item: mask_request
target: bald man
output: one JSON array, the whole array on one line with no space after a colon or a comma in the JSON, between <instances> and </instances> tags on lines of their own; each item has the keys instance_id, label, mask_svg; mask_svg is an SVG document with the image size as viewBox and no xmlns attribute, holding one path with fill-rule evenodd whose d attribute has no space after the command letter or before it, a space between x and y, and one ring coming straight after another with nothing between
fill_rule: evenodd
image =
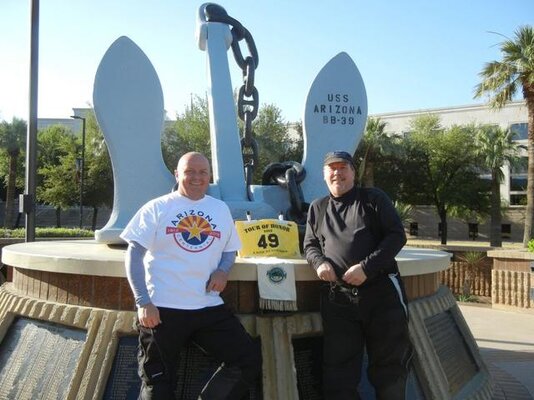
<instances>
[{"instance_id":1,"label":"bald man","mask_svg":"<svg viewBox=\"0 0 534 400\"><path fill-rule=\"evenodd\" d=\"M261 368L261 357L259 351L236 317L225 306L220 294L226 287L229 272L235 260L235 253L241 246L230 211L224 202L207 195L211 175L209 160L202 153L190 152L180 157L175 174L178 190L150 201L143 206L130 221L120 236L128 243L125 265L128 279L135 298L137 309L139 336L139 372L142 382L140 399L175 399L176 371L180 351L188 341L193 341L222 364L208 381L200 394L200 399L242 399L257 379Z\"/></svg>"}]
</instances>

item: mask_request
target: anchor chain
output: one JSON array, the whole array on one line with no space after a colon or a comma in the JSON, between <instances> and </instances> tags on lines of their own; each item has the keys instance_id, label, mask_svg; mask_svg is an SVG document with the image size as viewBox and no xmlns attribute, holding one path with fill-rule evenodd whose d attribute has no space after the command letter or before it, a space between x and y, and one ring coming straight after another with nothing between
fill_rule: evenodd
<instances>
[{"instance_id":1,"label":"anchor chain","mask_svg":"<svg viewBox=\"0 0 534 400\"><path fill-rule=\"evenodd\" d=\"M237 20L229 16L224 8L216 4L207 4L204 10L206 21L224 23L231 26L232 41L231 46L235 61L242 70L243 78L243 84L239 90L237 101L237 110L239 118L243 121L244 126L241 143L248 199L252 201L252 196L250 192L250 186L252 182L254 168L258 163L259 151L252 127L252 123L257 116L259 107L259 96L257 88L254 86L255 72L259 62L258 54L254 40L249 31ZM244 39L250 55L243 57L239 42Z\"/></svg>"},{"instance_id":2,"label":"anchor chain","mask_svg":"<svg viewBox=\"0 0 534 400\"><path fill-rule=\"evenodd\" d=\"M299 226L299 231L306 225L307 213L310 204L304 202L304 198L300 184L306 178L306 171L300 163L293 161L287 161L280 163L272 163L267 166L263 172L262 181L262 185L270 185L277 184L288 190L290 204L290 208L286 212L285 219L295 221Z\"/></svg>"}]
</instances>

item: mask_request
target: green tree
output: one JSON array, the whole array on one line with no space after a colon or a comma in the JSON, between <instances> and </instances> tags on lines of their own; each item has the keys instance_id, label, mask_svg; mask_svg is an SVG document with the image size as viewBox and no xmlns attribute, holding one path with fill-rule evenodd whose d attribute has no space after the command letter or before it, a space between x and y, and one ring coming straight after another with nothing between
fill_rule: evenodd
<instances>
[{"instance_id":1,"label":"green tree","mask_svg":"<svg viewBox=\"0 0 534 400\"><path fill-rule=\"evenodd\" d=\"M388 123L382 121L378 118L369 117L366 126L362 139L359 146L362 148L362 155L358 173L358 181L365 187L375 187L374 170L375 163L385 156L386 153L391 149L392 141L391 137L386 134L385 129Z\"/></svg>"},{"instance_id":2,"label":"green tree","mask_svg":"<svg viewBox=\"0 0 534 400\"><path fill-rule=\"evenodd\" d=\"M411 133L426 134L430 134L436 132L442 132L443 128L441 125L440 117L437 114L427 114L421 115L415 118L410 121L410 132L408 135L409 137Z\"/></svg>"},{"instance_id":3,"label":"green tree","mask_svg":"<svg viewBox=\"0 0 534 400\"><path fill-rule=\"evenodd\" d=\"M256 184L261 182L262 171L269 163L290 160L302 160L302 124L296 124L296 134L291 134L287 124L284 120L280 109L271 104L260 106L257 117L253 123L253 132L259 147L259 158L258 163L255 167L253 180ZM162 136L162 153L166 166L170 171L174 171L178 160L182 155L190 151L199 151L203 153L211 160L209 113L207 100L198 96L194 96L191 103L182 114L177 115L176 120L172 125L166 127ZM237 124L242 128L242 121Z\"/></svg>"},{"instance_id":4,"label":"green tree","mask_svg":"<svg viewBox=\"0 0 534 400\"><path fill-rule=\"evenodd\" d=\"M483 269L487 262L487 258L485 252L473 251L468 251L458 256L457 259L459 262L463 263L466 269L466 274L465 279L462 285L462 289L461 298L465 301L471 298L473 289L473 285L476 277Z\"/></svg>"},{"instance_id":5,"label":"green tree","mask_svg":"<svg viewBox=\"0 0 534 400\"><path fill-rule=\"evenodd\" d=\"M79 197L77 178L77 173L75 169L76 156L76 152L73 148L70 152L65 148L65 153L59 156L58 164L51 164L39 167L39 173L43 179L42 183L37 190L39 200L53 206L57 209L63 210L77 204Z\"/></svg>"},{"instance_id":6,"label":"green tree","mask_svg":"<svg viewBox=\"0 0 534 400\"><path fill-rule=\"evenodd\" d=\"M104 138L103 134L99 127L94 113L90 112L85 115L86 121L86 135L84 189L83 197L84 201L84 205L92 207L93 211L91 225L91 229L95 231L99 208L104 206L111 208L113 205L113 175L111 161Z\"/></svg>"},{"instance_id":7,"label":"green tree","mask_svg":"<svg viewBox=\"0 0 534 400\"><path fill-rule=\"evenodd\" d=\"M206 99L199 96L194 96L190 104L183 113L176 116L176 121L171 125L166 127L162 136L162 152L164 161L167 167L170 171L174 171L180 157L184 154L191 151L198 151L204 154L211 160L210 137L210 130L208 104Z\"/></svg>"},{"instance_id":8,"label":"green tree","mask_svg":"<svg viewBox=\"0 0 534 400\"><path fill-rule=\"evenodd\" d=\"M521 91L526 102L528 117L528 147L527 202L523 243L524 247L533 236L534 222L534 28L528 25L518 27L513 38L507 38L499 44L502 57L501 61L493 61L485 64L479 75L482 81L475 87L475 97L479 98L488 95L490 105L498 110L508 102L512 100L515 94Z\"/></svg>"},{"instance_id":9,"label":"green tree","mask_svg":"<svg viewBox=\"0 0 534 400\"><path fill-rule=\"evenodd\" d=\"M512 141L513 133L509 130L504 130L496 126L485 125L477 128L476 141L477 146L476 151L484 168L490 171L491 175L490 241L491 246L499 247L502 246L501 229L502 220L501 216L501 199L500 186L505 177L502 168L506 162L512 164L516 163L519 157L519 146Z\"/></svg>"},{"instance_id":10,"label":"green tree","mask_svg":"<svg viewBox=\"0 0 534 400\"><path fill-rule=\"evenodd\" d=\"M79 203L80 195L80 171L76 169L77 159L81 156L82 136L74 136L70 131L62 127L54 126L40 133L39 138L40 153L39 158L40 162L39 173L42 178L42 183L38 189L38 198L42 201L52 205L60 210L65 209ZM84 158L84 172L83 207L93 207L91 229L95 230L99 207L103 206L112 207L113 199L113 177L110 159L104 139L93 112L85 114L86 124L86 136Z\"/></svg>"},{"instance_id":11,"label":"green tree","mask_svg":"<svg viewBox=\"0 0 534 400\"><path fill-rule=\"evenodd\" d=\"M400 202L395 201L394 205L403 225L405 225L408 223L413 221L413 214L414 210L412 205L407 204Z\"/></svg>"},{"instance_id":12,"label":"green tree","mask_svg":"<svg viewBox=\"0 0 534 400\"><path fill-rule=\"evenodd\" d=\"M71 131L61 126L51 126L38 133L38 178L40 182L37 188L37 199L42 202L53 206L58 210L63 210L76 204L79 197L78 182L78 177L75 167L78 145L77 140L74 136Z\"/></svg>"},{"instance_id":13,"label":"green tree","mask_svg":"<svg viewBox=\"0 0 534 400\"><path fill-rule=\"evenodd\" d=\"M431 115L417 118L411 124L413 131L403 142L405 153L402 200L410 204L434 204L442 225L441 244L447 244L447 216L453 207L462 207L472 209L483 209L486 203L487 195L478 173L476 162L474 131L468 127L454 126L448 129L441 128L438 117Z\"/></svg>"},{"instance_id":14,"label":"green tree","mask_svg":"<svg viewBox=\"0 0 534 400\"><path fill-rule=\"evenodd\" d=\"M299 141L297 137L290 136L287 122L283 118L281 110L273 104L265 104L259 109L257 117L253 123L253 132L258 143L259 153L259 161L257 166L255 166L253 182L257 184L261 183L263 171L270 163L294 160L291 159L297 152Z\"/></svg>"},{"instance_id":15,"label":"green tree","mask_svg":"<svg viewBox=\"0 0 534 400\"><path fill-rule=\"evenodd\" d=\"M303 141L303 125L301 119L299 121L293 124L289 123L287 126L287 134L291 139L293 143L288 152L286 158L291 161L302 162L304 148Z\"/></svg>"},{"instance_id":16,"label":"green tree","mask_svg":"<svg viewBox=\"0 0 534 400\"><path fill-rule=\"evenodd\" d=\"M6 203L5 210L4 227L9 228L13 228L13 223L12 219L17 182L17 177L19 169L19 158L25 146L27 126L26 121L13 117L11 124L4 120L0 124L0 151L7 156L7 173L3 175L6 183Z\"/></svg>"},{"instance_id":17,"label":"green tree","mask_svg":"<svg viewBox=\"0 0 534 400\"><path fill-rule=\"evenodd\" d=\"M53 205L56 210L56 226L61 228L61 210L74 204L72 194L78 192L78 188L75 177L71 173L74 164L70 164L62 166L63 161L69 163L75 158L77 148L76 139L71 131L67 128L61 125L52 125L38 132L38 152L37 201ZM61 185L61 190L56 190L50 185Z\"/></svg>"},{"instance_id":18,"label":"green tree","mask_svg":"<svg viewBox=\"0 0 534 400\"><path fill-rule=\"evenodd\" d=\"M71 130L63 125L50 125L38 132L38 162L39 166L51 165L55 165L59 164L61 156L70 151L74 151L76 147L76 139Z\"/></svg>"},{"instance_id":19,"label":"green tree","mask_svg":"<svg viewBox=\"0 0 534 400\"><path fill-rule=\"evenodd\" d=\"M372 165L373 184L386 192L393 201L399 200L403 190L404 166L404 148L402 141L399 137L392 137L391 146L386 153L377 153ZM361 142L353 157L355 163L356 171L361 171L364 159L365 147ZM370 187L370 181L363 179L362 185ZM360 182L360 178L358 178L358 183Z\"/></svg>"}]
</instances>

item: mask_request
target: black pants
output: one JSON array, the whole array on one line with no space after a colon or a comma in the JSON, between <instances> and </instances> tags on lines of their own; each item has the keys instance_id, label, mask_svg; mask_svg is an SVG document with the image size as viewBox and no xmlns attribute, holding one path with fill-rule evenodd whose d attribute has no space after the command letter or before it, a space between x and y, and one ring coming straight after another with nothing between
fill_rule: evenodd
<instances>
[{"instance_id":1,"label":"black pants","mask_svg":"<svg viewBox=\"0 0 534 400\"><path fill-rule=\"evenodd\" d=\"M360 399L357 389L360 381L363 356L365 346L369 359L368 373L369 379L375 390L377 400L404 400L406 383L412 352L407 323L407 316L402 295L392 280L387 276L380 282L370 287L359 290L358 302L351 302L344 293L337 293L333 299L329 288L325 286L321 296L321 311L323 322L324 339L323 370L323 387L326 400L351 400Z\"/></svg>"},{"instance_id":2,"label":"black pants","mask_svg":"<svg viewBox=\"0 0 534 400\"><path fill-rule=\"evenodd\" d=\"M162 323L154 328L139 327L139 374L142 380L140 399L153 399L157 400L174 399L174 392L176 385L176 368L180 351L189 340L193 341L217 360L224 364L213 375L201 394L202 399L240 399L248 392L248 388L255 383L261 369L261 353L236 317L223 305L196 310L181 310L158 307Z\"/></svg>"}]
</instances>

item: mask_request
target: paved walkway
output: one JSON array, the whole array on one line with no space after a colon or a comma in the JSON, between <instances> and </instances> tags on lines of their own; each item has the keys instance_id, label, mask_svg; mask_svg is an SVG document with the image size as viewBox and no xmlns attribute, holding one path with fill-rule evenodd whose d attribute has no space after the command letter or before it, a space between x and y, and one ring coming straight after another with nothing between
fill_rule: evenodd
<instances>
[{"instance_id":1,"label":"paved walkway","mask_svg":"<svg viewBox=\"0 0 534 400\"><path fill-rule=\"evenodd\" d=\"M494 384L494 400L529 400L534 399L534 313L494 309L488 306L473 305L462 303L460 308L480 349L481 354L493 378Z\"/></svg>"}]
</instances>

